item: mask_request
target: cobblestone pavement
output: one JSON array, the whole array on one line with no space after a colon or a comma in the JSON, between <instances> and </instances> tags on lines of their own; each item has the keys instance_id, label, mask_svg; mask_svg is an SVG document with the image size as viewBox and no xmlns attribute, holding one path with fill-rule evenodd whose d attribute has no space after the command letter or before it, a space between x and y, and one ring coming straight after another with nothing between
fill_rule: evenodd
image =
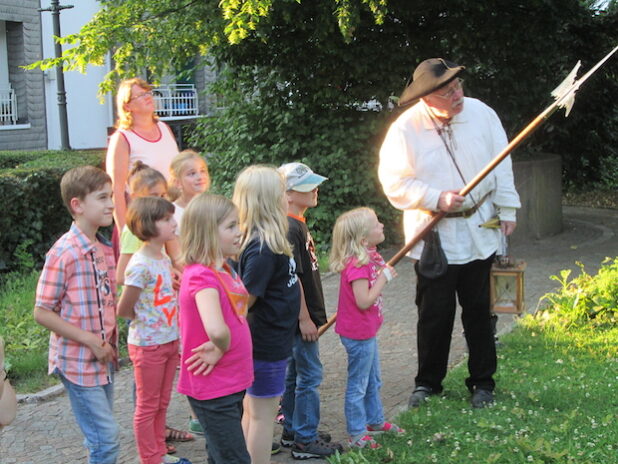
<instances>
[{"instance_id":1,"label":"cobblestone pavement","mask_svg":"<svg viewBox=\"0 0 618 464\"><path fill-rule=\"evenodd\" d=\"M577 270L576 261L584 263L588 272L593 274L605 256L618 257L618 211L564 207L564 231L556 236L514 246L511 255L527 261L526 280L526 302L529 310L534 310L540 297L556 285L548 277L567 267ZM74 422L66 395L62 394L41 402L20 404L16 421L0 433L0 464L46 464L86 462L86 452L82 445L81 435ZM415 277L410 260L405 259L398 266L399 276L385 290L385 323L379 335L381 353L383 381L382 396L387 418L393 418L406 407L416 369L416 310L414 306ZM330 431L337 440L345 439L345 427L343 413L343 401L345 382L345 352L332 329L321 338L321 355L324 365L324 381L321 388L322 420L321 429ZM132 430L131 369L125 368L116 377L115 415L121 427L121 452L119 464L137 463ZM185 399L175 393L168 415L168 423L175 427L187 428L188 406ZM177 443L178 456L184 456L196 463L206 463L203 437L192 442ZM458 319L453 333L450 366L458 363L466 356L460 321ZM335 308L338 286L338 277L330 275L323 279L328 308ZM501 315L499 322L499 331L507 331L512 326L513 316ZM281 454L273 457L273 462L282 463L294 462L285 449ZM276 433L280 433L280 426L276 426ZM498 402L500 393L498 384L497 395Z\"/></svg>"}]
</instances>

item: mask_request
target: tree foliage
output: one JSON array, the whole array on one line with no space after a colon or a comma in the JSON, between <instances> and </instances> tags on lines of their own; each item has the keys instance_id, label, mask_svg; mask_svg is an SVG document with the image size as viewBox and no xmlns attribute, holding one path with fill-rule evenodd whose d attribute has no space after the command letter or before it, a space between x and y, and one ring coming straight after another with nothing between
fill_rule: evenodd
<instances>
[{"instance_id":1,"label":"tree foliage","mask_svg":"<svg viewBox=\"0 0 618 464\"><path fill-rule=\"evenodd\" d=\"M223 108L215 117L201 122L193 138L198 148L209 153L215 182L224 189L230 185L239 169L250 163L302 160L332 179L322 188L321 208L314 213L325 240L334 214L348 207L372 203L395 229L394 212L387 205L376 179L377 150L389 122L400 113L392 104L416 65L426 57L443 56L466 66L466 94L485 101L498 112L511 138L551 102L550 92L581 58L583 71L588 69L618 42L618 9L616 0L611 0L604 11L598 10L594 0L505 0L436 2L432 0L200 0L103 0L103 9L80 33L62 40L76 46L66 51L63 60L68 67L84 68L87 63L102 63L109 49L115 65L102 89L110 91L116 78L149 70L154 77L179 69L196 55L207 56L222 72L215 91ZM526 152L552 151L562 155L566 180L577 186L596 182L616 186L618 153L618 61L615 57L583 86L568 120L557 114L526 143Z\"/></svg>"}]
</instances>

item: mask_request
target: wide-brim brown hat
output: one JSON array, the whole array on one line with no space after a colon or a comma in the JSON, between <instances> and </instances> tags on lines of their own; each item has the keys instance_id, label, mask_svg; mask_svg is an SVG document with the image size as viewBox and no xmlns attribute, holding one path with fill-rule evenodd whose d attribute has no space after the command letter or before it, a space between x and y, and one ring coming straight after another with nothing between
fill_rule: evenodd
<instances>
[{"instance_id":1,"label":"wide-brim brown hat","mask_svg":"<svg viewBox=\"0 0 618 464\"><path fill-rule=\"evenodd\" d=\"M440 58L432 58L424 61L419 64L414 71L412 76L399 99L398 105L403 106L408 105L446 85L465 69L465 66L460 66L450 61Z\"/></svg>"}]
</instances>

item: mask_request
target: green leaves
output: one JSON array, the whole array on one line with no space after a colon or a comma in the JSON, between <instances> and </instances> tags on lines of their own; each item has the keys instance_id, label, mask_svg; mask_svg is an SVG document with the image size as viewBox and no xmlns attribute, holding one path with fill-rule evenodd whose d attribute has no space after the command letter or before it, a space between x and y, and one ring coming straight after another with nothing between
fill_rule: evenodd
<instances>
[{"instance_id":1,"label":"green leaves","mask_svg":"<svg viewBox=\"0 0 618 464\"><path fill-rule=\"evenodd\" d=\"M544 295L542 299L546 301L546 306L535 316L540 320L544 321L548 324L556 324L579 327L589 325L595 328L615 328L618 324L618 262L618 258L606 258L597 274L593 276L586 273L582 264L577 263L580 268L580 274L570 279L571 270L562 270L559 276L550 277L560 283L560 288L555 292Z\"/></svg>"}]
</instances>

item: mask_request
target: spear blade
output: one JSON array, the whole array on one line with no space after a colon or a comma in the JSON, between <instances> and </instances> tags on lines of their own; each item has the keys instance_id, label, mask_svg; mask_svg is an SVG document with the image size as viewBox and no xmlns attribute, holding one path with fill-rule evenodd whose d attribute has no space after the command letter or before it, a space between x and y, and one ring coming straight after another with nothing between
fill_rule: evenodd
<instances>
[{"instance_id":1,"label":"spear blade","mask_svg":"<svg viewBox=\"0 0 618 464\"><path fill-rule=\"evenodd\" d=\"M568 117L575 100L575 90L574 86L576 79L577 73L581 65L581 60L579 60L573 69L567 76L550 94L558 101L558 106L561 108L566 108L565 117Z\"/></svg>"},{"instance_id":2,"label":"spear blade","mask_svg":"<svg viewBox=\"0 0 618 464\"><path fill-rule=\"evenodd\" d=\"M567 118L574 103L575 95L581 85L618 50L618 44L602 59L585 74L579 79L575 81L575 76L581 64L580 60L571 72L567 77L552 93L556 100L557 107L566 108L565 116Z\"/></svg>"}]
</instances>

